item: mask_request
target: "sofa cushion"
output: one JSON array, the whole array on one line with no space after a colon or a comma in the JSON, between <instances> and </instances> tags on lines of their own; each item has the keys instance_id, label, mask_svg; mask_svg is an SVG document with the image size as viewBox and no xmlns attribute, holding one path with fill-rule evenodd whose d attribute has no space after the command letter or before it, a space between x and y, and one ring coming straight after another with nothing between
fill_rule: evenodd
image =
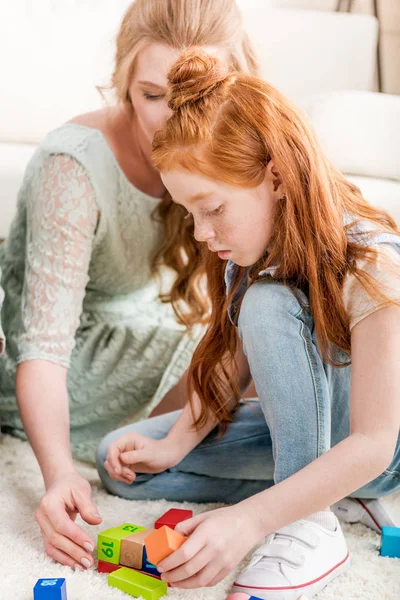
<instances>
[{"instance_id":1,"label":"sofa cushion","mask_svg":"<svg viewBox=\"0 0 400 600\"><path fill-rule=\"evenodd\" d=\"M341 91L341 92L317 95L308 98L302 103L310 117L313 125L325 150L338 168L346 173L384 179L400 180L400 154L399 150L400 130L400 97L394 95L354 91Z\"/></svg>"},{"instance_id":2,"label":"sofa cushion","mask_svg":"<svg viewBox=\"0 0 400 600\"><path fill-rule=\"evenodd\" d=\"M0 196L1 200L0 205L0 239L4 239L8 232L11 221L14 215L17 202L18 191L21 184L26 166L37 146L25 144L0 143Z\"/></svg>"}]
</instances>

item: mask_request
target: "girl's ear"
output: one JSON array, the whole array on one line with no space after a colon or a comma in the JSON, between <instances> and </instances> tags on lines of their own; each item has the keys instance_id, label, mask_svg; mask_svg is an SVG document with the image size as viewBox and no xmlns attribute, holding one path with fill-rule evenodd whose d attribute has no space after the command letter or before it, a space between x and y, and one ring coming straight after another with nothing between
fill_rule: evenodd
<instances>
[{"instance_id":1,"label":"girl's ear","mask_svg":"<svg viewBox=\"0 0 400 600\"><path fill-rule=\"evenodd\" d=\"M267 171L267 173L272 184L274 193L275 192L279 192L278 191L283 193L283 188L282 190L283 184L282 179L274 164L272 160L270 160L267 165L266 167Z\"/></svg>"}]
</instances>

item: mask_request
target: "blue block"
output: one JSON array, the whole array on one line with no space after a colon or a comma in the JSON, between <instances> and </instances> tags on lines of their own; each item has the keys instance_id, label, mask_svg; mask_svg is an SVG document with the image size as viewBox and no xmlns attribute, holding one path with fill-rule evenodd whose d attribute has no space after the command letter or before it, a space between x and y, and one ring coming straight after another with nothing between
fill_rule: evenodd
<instances>
[{"instance_id":1,"label":"blue block","mask_svg":"<svg viewBox=\"0 0 400 600\"><path fill-rule=\"evenodd\" d=\"M156 566L149 561L147 557L147 553L146 548L144 545L143 550L142 571L149 574L150 575L154 575L158 577L161 577L161 573L157 570Z\"/></svg>"},{"instance_id":2,"label":"blue block","mask_svg":"<svg viewBox=\"0 0 400 600\"><path fill-rule=\"evenodd\" d=\"M67 600L66 583L65 578L49 578L47 579L39 579L35 585L33 591L34 596L34 600Z\"/></svg>"},{"instance_id":3,"label":"blue block","mask_svg":"<svg viewBox=\"0 0 400 600\"><path fill-rule=\"evenodd\" d=\"M263 600L261 599L260 598L255 596L251 596L249 599L250 600Z\"/></svg>"},{"instance_id":4,"label":"blue block","mask_svg":"<svg viewBox=\"0 0 400 600\"><path fill-rule=\"evenodd\" d=\"M381 556L386 556L394 558L400 558L400 528L384 526L382 527L381 546Z\"/></svg>"}]
</instances>

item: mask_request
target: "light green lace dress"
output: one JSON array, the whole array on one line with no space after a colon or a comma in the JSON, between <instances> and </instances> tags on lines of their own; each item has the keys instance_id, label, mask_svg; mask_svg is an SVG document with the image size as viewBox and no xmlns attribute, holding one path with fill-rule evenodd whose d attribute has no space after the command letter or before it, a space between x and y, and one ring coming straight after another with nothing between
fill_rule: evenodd
<instances>
[{"instance_id":1,"label":"light green lace dress","mask_svg":"<svg viewBox=\"0 0 400 600\"><path fill-rule=\"evenodd\" d=\"M15 396L15 376L17 364L30 359L44 359L68 368L68 384L71 426L71 442L75 458L93 462L96 445L107 432L125 422L145 418L183 373L203 332L202 326L189 333L176 323L171 305L159 301L159 282L151 274L151 256L163 230L150 216L159 200L138 191L126 178L101 132L81 125L67 124L50 133L37 150L27 167L18 200L18 208L7 240L0 249L1 282L5 292L1 320L6 338L6 350L0 361L0 421L3 430L26 439L18 413ZM42 433L46 436L46 422Z\"/></svg>"}]
</instances>

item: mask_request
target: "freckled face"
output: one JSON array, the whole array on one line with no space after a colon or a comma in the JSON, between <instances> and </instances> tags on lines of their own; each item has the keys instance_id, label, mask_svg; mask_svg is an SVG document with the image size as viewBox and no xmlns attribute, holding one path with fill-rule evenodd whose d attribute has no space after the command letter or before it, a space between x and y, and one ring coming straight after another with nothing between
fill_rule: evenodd
<instances>
[{"instance_id":1,"label":"freckled face","mask_svg":"<svg viewBox=\"0 0 400 600\"><path fill-rule=\"evenodd\" d=\"M275 191L272 176L268 175L259 187L251 188L233 187L222 182L212 180L201 175L183 170L178 170L160 173L162 180L175 202L181 205L194 217L194 235L197 241L206 243L211 251L217 252L221 259L229 259L241 266L250 266L259 260L265 252L271 237L276 203L280 194L279 190Z\"/></svg>"}]
</instances>

